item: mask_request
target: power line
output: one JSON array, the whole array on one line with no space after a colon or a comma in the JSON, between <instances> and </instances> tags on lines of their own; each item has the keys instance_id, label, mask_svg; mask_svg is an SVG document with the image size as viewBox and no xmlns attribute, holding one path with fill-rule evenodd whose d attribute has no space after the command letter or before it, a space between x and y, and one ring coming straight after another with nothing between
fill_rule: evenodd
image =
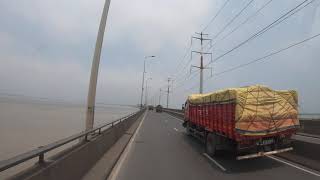
<instances>
[{"instance_id":1,"label":"power line","mask_svg":"<svg viewBox=\"0 0 320 180\"><path fill-rule=\"evenodd\" d=\"M187 72L182 76L180 77L175 79L175 82L178 83L179 83L190 77L194 72Z\"/></svg>"},{"instance_id":2,"label":"power line","mask_svg":"<svg viewBox=\"0 0 320 180\"><path fill-rule=\"evenodd\" d=\"M212 63L217 61L225 56L230 53L239 48L250 41L260 36L272 28L279 24L301 10L314 1L315 0L310 1L309 3L305 4L305 3L310 0L306 0L304 1L298 5L281 16L279 18L256 33L254 34L244 41L240 43L226 52L216 58L211 62L206 65L208 65ZM301 5L306 4L303 6ZM297 8L302 7L299 9ZM298 11L295 11L296 10Z\"/></svg>"},{"instance_id":3,"label":"power line","mask_svg":"<svg viewBox=\"0 0 320 180\"><path fill-rule=\"evenodd\" d=\"M186 49L185 47L186 51L182 57L181 59L180 57L180 60L176 69L180 69L179 68L183 63L183 62L187 56L191 49L192 45L192 43L190 43L190 44ZM175 73L177 74L172 75L174 76L178 74L180 70L179 70Z\"/></svg>"},{"instance_id":4,"label":"power line","mask_svg":"<svg viewBox=\"0 0 320 180\"><path fill-rule=\"evenodd\" d=\"M221 34L231 23L241 15L244 11L254 0L252 0L250 1L232 18L222 29L214 38L215 38ZM219 14L229 1L230 0L227 0L220 9L217 13L212 19L209 23L204 29L203 31L208 27L210 23L212 23ZM184 66L183 70L185 69L192 60L192 58L189 58L191 59L187 62L186 66ZM210 44L209 42L206 46L209 44ZM204 67L204 68L208 68L206 67L208 66ZM201 87L200 89L202 89Z\"/></svg>"},{"instance_id":5,"label":"power line","mask_svg":"<svg viewBox=\"0 0 320 180\"><path fill-rule=\"evenodd\" d=\"M255 38L261 35L272 28L279 24L304 8L313 2L314 0L307 2L310 0L306 0L304 1L280 17L276 20L259 31L250 37L246 40L242 42L230 50L223 54L217 57L214 61L214 62L220 59L226 55L237 49L246 43ZM188 78L181 83L183 85L184 82L195 77L196 76L194 76L190 78ZM175 89L181 86L181 85L178 86L174 88ZM211 62L206 65L207 66L213 62ZM190 73L189 77L192 75ZM306 4L304 3L309 2ZM268 3L270 3L269 1ZM195 75L197 74L193 74Z\"/></svg>"},{"instance_id":6,"label":"power line","mask_svg":"<svg viewBox=\"0 0 320 180\"><path fill-rule=\"evenodd\" d=\"M214 16L209 22L202 30L201 32L204 32L209 26L213 21L214 23L214 21L217 17L222 11L227 4L230 0L226 0L224 4L222 6Z\"/></svg>"},{"instance_id":7,"label":"power line","mask_svg":"<svg viewBox=\"0 0 320 180\"><path fill-rule=\"evenodd\" d=\"M224 4L222 6L218 11L217 13L211 20L203 30L203 31L208 28L208 27L217 17L222 11L227 4L230 0L226 0ZM251 0L238 14L234 17L232 19L222 30L221 32L229 26L236 18L240 16L243 11L255 0ZM192 58L190 58L188 62L181 68L183 69L179 69L176 74L173 75L176 76L177 76L186 69L191 62L192 60ZM185 54L179 64L180 64L179 67L182 64L183 60L187 57L189 57L185 55L187 54ZM192 42L191 45L187 52L186 53L188 53L188 52L191 48L192 46ZM209 42L206 46L209 44L210 44ZM216 36L219 35L218 33ZM181 79L184 78L183 76ZM176 80L178 79L176 78L175 78Z\"/></svg>"},{"instance_id":8,"label":"power line","mask_svg":"<svg viewBox=\"0 0 320 180\"><path fill-rule=\"evenodd\" d=\"M221 29L212 39L216 39L220 34L224 32L227 27L231 25L234 21L235 20L243 13L254 0L252 0L248 2L235 16ZM206 47L210 44L208 43L204 46ZM212 44L209 49L209 51L212 47Z\"/></svg>"},{"instance_id":9,"label":"power line","mask_svg":"<svg viewBox=\"0 0 320 180\"><path fill-rule=\"evenodd\" d=\"M184 72L184 71L188 66L191 62L192 60L191 56L188 61L183 65L181 69L177 71L177 73L173 75L173 77L177 77L179 75L183 72ZM190 56L191 48L190 48L188 52L189 52L189 55L185 57L189 57Z\"/></svg>"},{"instance_id":10,"label":"power line","mask_svg":"<svg viewBox=\"0 0 320 180\"><path fill-rule=\"evenodd\" d=\"M214 74L214 76L208 77L206 80L210 79L214 77L220 76L226 73L237 70L237 69L245 67L257 62L263 61L271 57L272 56L279 54L289 49L297 46L313 39L320 36L320 33L315 35L298 42L297 42L286 47L270 53L266 55L248 62L231 68L218 73ZM315 0L309 1L311 2L305 1L304 1L300 4L286 13L275 21L267 26L257 33L256 32L256 37L252 36L248 39L251 40L250 38L255 38L261 35L270 29L274 27L298 12L303 9L314 1ZM195 75L190 78L186 79L181 85L175 87L171 90L181 87L184 83L184 82L193 78L198 74L193 74ZM190 89L183 91L188 93L191 89L192 90L198 86L196 83L194 87L193 85ZM211 62L206 65L213 63ZM267 2L270 3L270 1Z\"/></svg>"},{"instance_id":11,"label":"power line","mask_svg":"<svg viewBox=\"0 0 320 180\"><path fill-rule=\"evenodd\" d=\"M222 6L218 11L216 14L210 21L206 26L201 32L205 31L209 26L217 17L222 11L227 4L230 0L226 0L224 4ZM192 47L192 43L190 43L190 45L188 49L179 63L178 68L181 64L182 65L183 60L187 57L188 57L187 55L191 48ZM192 60L191 58L187 63L182 69L182 71L185 70L186 67L188 67L188 65ZM175 75L174 73L174 76L178 75L181 71L179 69Z\"/></svg>"},{"instance_id":12,"label":"power line","mask_svg":"<svg viewBox=\"0 0 320 180\"><path fill-rule=\"evenodd\" d=\"M221 29L212 39L216 39L220 34L224 32L227 27L232 24L234 20L238 18L249 6L254 0L252 0L248 2L235 16Z\"/></svg>"},{"instance_id":13,"label":"power line","mask_svg":"<svg viewBox=\"0 0 320 180\"><path fill-rule=\"evenodd\" d=\"M241 23L232 30L222 38L218 41L222 41L223 40L232 34L236 31L241 27L251 20L253 18L258 15L260 11L261 11L269 5L273 0L270 0L268 1L263 5L255 12L250 16L248 17ZM217 45L217 41L212 45L213 47L216 43Z\"/></svg>"},{"instance_id":14,"label":"power line","mask_svg":"<svg viewBox=\"0 0 320 180\"><path fill-rule=\"evenodd\" d=\"M221 75L235 70L252 64L257 62L265 60L270 57L278 54L289 49L304 43L313 39L320 36L320 33L317 34L303 40L292 44L284 48L280 49L276 51L274 51L266 55L261 57L248 62L228 69L221 72L217 73L214 75L215 77ZM211 77L206 78L209 79L213 77Z\"/></svg>"},{"instance_id":15,"label":"power line","mask_svg":"<svg viewBox=\"0 0 320 180\"><path fill-rule=\"evenodd\" d=\"M218 37L228 26L232 24L232 22L240 16L248 7L254 0L252 0L248 2L234 17L225 25L219 33L214 36L214 38ZM227 0L222 7L218 12L217 14L221 12L221 11L228 2L230 0ZM190 58L190 59L186 65L183 69L185 69L192 60L192 58ZM186 80L182 81L184 82L188 80L187 78ZM217 15L213 18L214 20ZM209 42L206 46L210 44ZM204 67L207 68L207 65ZM194 75L192 78L195 77Z\"/></svg>"},{"instance_id":16,"label":"power line","mask_svg":"<svg viewBox=\"0 0 320 180\"><path fill-rule=\"evenodd\" d=\"M250 65L261 61L266 60L270 57L281 53L287 50L302 44L307 42L311 40L320 36L320 33L318 33L308 38L304 39L303 40L292 44L284 48L282 48L278 50L272 52L266 55L255 59L246 63L241 64L237 66L227 69L218 73L214 74L214 76L209 77L205 80L208 80L214 77L220 76L226 73L228 73L236 70ZM193 90L193 89L197 87L197 84L195 84L195 85L188 89L187 91Z\"/></svg>"},{"instance_id":17,"label":"power line","mask_svg":"<svg viewBox=\"0 0 320 180\"><path fill-rule=\"evenodd\" d=\"M192 79L196 77L196 74L197 76L200 71L201 70L199 70L194 71L191 75L190 73L190 75L189 77L176 86L177 87L172 88L172 90L176 89L184 85L184 81L185 82ZM191 76L192 75L193 73L193 76Z\"/></svg>"},{"instance_id":18,"label":"power line","mask_svg":"<svg viewBox=\"0 0 320 180\"><path fill-rule=\"evenodd\" d=\"M236 46L230 50L216 58L213 62L209 62L206 66L207 66L212 63L215 62L223 57L229 53L230 53L236 49L240 47L249 41L261 35L267 31L268 30L274 27L282 22L293 15L301 10L313 2L314 0L311 1L306 4L305 4L308 0L306 0L304 1L289 11L276 20L270 24L266 26L266 27L259 31L249 38ZM306 5L302 6L304 4ZM193 75L192 79L194 77ZM211 75L210 79L212 77ZM185 79L184 83L186 81ZM181 86L180 84L179 87Z\"/></svg>"}]
</instances>

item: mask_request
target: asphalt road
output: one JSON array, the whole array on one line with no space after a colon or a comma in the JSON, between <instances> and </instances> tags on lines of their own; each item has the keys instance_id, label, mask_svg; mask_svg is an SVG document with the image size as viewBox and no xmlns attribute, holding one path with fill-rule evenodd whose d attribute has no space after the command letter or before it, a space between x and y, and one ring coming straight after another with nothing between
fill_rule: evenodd
<instances>
[{"instance_id":1,"label":"asphalt road","mask_svg":"<svg viewBox=\"0 0 320 180\"><path fill-rule=\"evenodd\" d=\"M302 141L314 144L320 144L320 138L311 137L299 135L295 135L294 134L293 139Z\"/></svg>"},{"instance_id":2,"label":"asphalt road","mask_svg":"<svg viewBox=\"0 0 320 180\"><path fill-rule=\"evenodd\" d=\"M208 179L227 180L231 179L244 180L275 180L279 179L286 180L305 180L320 179L320 177L304 169L300 169L268 157L238 161L230 154L226 153L213 159L216 163L204 156L204 146L197 140L191 137L187 136L180 120L165 113L157 113L149 111L140 128L138 128L136 136L132 139L132 143L127 148L122 158L123 160L118 163L116 167L116 172L113 173L113 179L124 180L136 179L139 180L155 180L160 179L173 180L204 180Z\"/></svg>"}]
</instances>

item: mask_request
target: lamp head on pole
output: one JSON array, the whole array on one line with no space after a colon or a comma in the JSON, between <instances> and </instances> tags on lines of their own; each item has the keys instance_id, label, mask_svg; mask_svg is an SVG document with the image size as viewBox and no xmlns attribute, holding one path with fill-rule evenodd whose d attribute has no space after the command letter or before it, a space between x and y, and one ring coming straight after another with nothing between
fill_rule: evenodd
<instances>
[{"instance_id":1,"label":"lamp head on pole","mask_svg":"<svg viewBox=\"0 0 320 180\"><path fill-rule=\"evenodd\" d=\"M152 56L145 56L145 59L150 58L155 58L157 56L153 55L150 55Z\"/></svg>"}]
</instances>

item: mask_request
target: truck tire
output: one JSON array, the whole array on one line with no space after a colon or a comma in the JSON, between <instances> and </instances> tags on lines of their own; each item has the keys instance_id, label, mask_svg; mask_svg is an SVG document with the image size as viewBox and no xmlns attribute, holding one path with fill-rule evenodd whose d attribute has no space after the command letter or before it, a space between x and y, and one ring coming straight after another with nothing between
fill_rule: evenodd
<instances>
[{"instance_id":1,"label":"truck tire","mask_svg":"<svg viewBox=\"0 0 320 180\"><path fill-rule=\"evenodd\" d=\"M213 133L209 133L206 138L206 152L209 156L213 156L216 155L216 135Z\"/></svg>"},{"instance_id":2,"label":"truck tire","mask_svg":"<svg viewBox=\"0 0 320 180\"><path fill-rule=\"evenodd\" d=\"M188 121L186 124L186 134L189 136L193 135L192 134L190 128L191 130L190 125Z\"/></svg>"}]
</instances>

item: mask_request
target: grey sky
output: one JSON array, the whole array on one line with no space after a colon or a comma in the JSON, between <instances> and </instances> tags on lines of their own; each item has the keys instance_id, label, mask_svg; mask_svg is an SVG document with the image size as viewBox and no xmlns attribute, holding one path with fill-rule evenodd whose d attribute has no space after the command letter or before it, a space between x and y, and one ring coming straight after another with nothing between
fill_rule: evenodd
<instances>
[{"instance_id":1,"label":"grey sky","mask_svg":"<svg viewBox=\"0 0 320 180\"><path fill-rule=\"evenodd\" d=\"M0 91L38 97L45 97L85 103L94 45L103 4L103 0L73 0L65 1L61 0L49 1L33 0L17 2L6 0L1 0L0 5ZM156 60L147 64L148 76L153 78L150 85L151 96L166 84L165 79L175 73L179 62L190 42L190 38L193 32L201 30L215 14L225 0L212 1L208 0L140 0L136 1L124 0L112 0L110 8L98 82L98 89L97 102L135 104L139 102L143 60L145 55L157 55ZM235 87L253 84L264 84L276 89L297 89L299 92L302 111L309 112L320 112L319 93L320 88L319 79L319 73L320 37L307 43L291 49L279 55L274 56L269 59L206 81L205 86L206 92L228 87ZM226 69L251 60L320 32L320 13L318 9L319 0L315 2L276 27L213 64L214 72L220 72ZM301 2L303 0L286 0L278 1L274 0L257 16L229 37L218 43L212 50L215 58L256 32ZM213 36L250 0L231 0L224 10L208 28L206 32ZM186 92L198 82L198 76L186 82L184 86L174 89L170 105L178 107L182 104L188 94L194 92L198 92L198 88ZM260 7L269 0L255 0L242 15L233 22L217 39L221 38ZM192 61L193 65L198 65L199 59L195 56ZM180 75L186 74L189 70L189 66ZM196 51L198 47L194 42L193 46ZM211 74L207 70L206 77ZM182 62L187 63L188 59Z\"/></svg>"}]
</instances>

